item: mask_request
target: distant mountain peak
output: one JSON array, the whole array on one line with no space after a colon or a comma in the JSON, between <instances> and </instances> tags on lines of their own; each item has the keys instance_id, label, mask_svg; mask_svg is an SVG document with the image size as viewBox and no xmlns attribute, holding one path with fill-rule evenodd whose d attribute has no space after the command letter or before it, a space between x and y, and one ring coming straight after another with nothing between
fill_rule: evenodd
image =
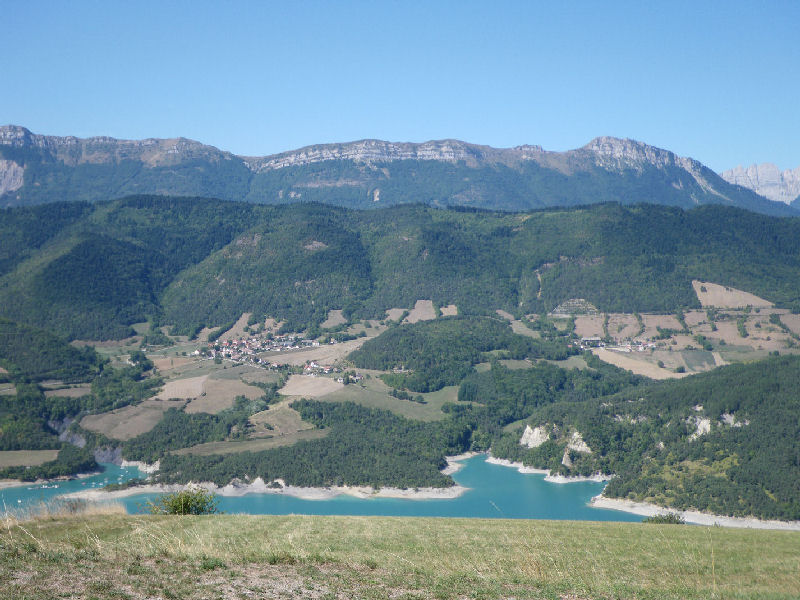
<instances>
[{"instance_id":1,"label":"distant mountain peak","mask_svg":"<svg viewBox=\"0 0 800 600\"><path fill-rule=\"evenodd\" d=\"M763 163L761 164L754 164L746 168L741 165L720 174L722 178L730 183L747 188L771 200L790 204L800 197L800 167L781 172L777 166L771 163Z\"/></svg>"}]
</instances>

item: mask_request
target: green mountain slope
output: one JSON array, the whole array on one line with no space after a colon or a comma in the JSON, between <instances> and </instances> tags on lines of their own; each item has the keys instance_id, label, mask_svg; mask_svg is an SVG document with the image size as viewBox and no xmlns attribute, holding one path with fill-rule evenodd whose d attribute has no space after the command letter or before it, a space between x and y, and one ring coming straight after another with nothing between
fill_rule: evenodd
<instances>
[{"instance_id":1,"label":"green mountain slope","mask_svg":"<svg viewBox=\"0 0 800 600\"><path fill-rule=\"evenodd\" d=\"M430 299L438 305L456 304L462 314L489 314L499 307L517 315L548 311L569 298L584 298L603 311L668 311L699 306L690 280L710 281L746 290L786 307L800 303L800 220L772 218L721 206L703 206L690 211L651 205L624 206L609 204L515 214L467 210L440 210L416 204L361 212L316 204L265 206L189 198L134 197L81 208L58 224L27 234L29 223L48 222L49 205L4 211L12 218L2 220L0 248L14 247L7 255L7 272L0 277L0 315L17 322L48 328L69 338L120 338L129 335L131 323L152 319L186 333L235 321L244 311L285 321L290 328L300 329L322 323L330 309L343 309L348 316L382 318L387 308L410 308L417 299Z\"/></svg>"}]
</instances>

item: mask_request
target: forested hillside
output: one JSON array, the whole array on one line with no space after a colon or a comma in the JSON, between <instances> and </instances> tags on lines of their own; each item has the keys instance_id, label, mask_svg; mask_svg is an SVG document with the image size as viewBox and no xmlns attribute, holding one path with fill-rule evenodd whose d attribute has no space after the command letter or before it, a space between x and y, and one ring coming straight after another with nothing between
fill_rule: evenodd
<instances>
[{"instance_id":1,"label":"forested hillside","mask_svg":"<svg viewBox=\"0 0 800 600\"><path fill-rule=\"evenodd\" d=\"M118 339L131 335L131 324L148 320L187 334L235 321L243 312L284 321L288 330L320 325L330 309L344 309L346 317L382 319L387 308L407 308L423 297L440 306L456 304L461 315L492 314L498 307L516 315L546 312L569 298L584 298L602 311L668 311L699 306L690 282L694 278L744 289L786 307L800 306L800 292L795 284L800 274L800 220L766 217L731 208L704 206L689 211L649 205L626 207L614 204L516 214L438 209L417 205L357 212L315 204L268 206L199 199L140 196L96 205L62 204L4 210L0 222L0 267L0 316L16 322L45 328L69 339Z\"/></svg>"},{"instance_id":2,"label":"forested hillside","mask_svg":"<svg viewBox=\"0 0 800 600\"><path fill-rule=\"evenodd\" d=\"M648 384L596 399L573 398L538 407L524 420L532 427L541 427L547 440L533 449L521 444L519 426L496 441L492 451L497 455L569 475L586 475L597 472L617 475L605 489L608 496L644 500L681 509L698 509L720 514L741 515L756 514L769 518L800 519L800 396L800 356L775 358L752 364L732 365L682 380ZM579 432L591 452L568 448L572 433ZM462 394L471 388L466 381L462 386ZM513 379L511 372L502 377L503 381Z\"/></svg>"}]
</instances>

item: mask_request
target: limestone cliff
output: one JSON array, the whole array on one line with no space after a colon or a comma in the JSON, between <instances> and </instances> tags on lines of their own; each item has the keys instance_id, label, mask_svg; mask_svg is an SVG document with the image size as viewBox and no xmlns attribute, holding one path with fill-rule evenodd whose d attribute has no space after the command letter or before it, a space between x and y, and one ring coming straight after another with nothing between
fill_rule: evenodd
<instances>
[{"instance_id":1,"label":"limestone cliff","mask_svg":"<svg viewBox=\"0 0 800 600\"><path fill-rule=\"evenodd\" d=\"M739 166L721 173L722 178L730 183L747 188L771 200L790 204L800 196L800 167L781 172L776 165L769 163L755 164L746 168Z\"/></svg>"}]
</instances>

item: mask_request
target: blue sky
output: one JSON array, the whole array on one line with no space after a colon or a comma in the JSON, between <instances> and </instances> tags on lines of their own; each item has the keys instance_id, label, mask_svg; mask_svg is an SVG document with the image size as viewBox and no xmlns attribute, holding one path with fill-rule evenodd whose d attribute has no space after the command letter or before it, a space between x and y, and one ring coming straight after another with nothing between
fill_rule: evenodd
<instances>
[{"instance_id":1,"label":"blue sky","mask_svg":"<svg viewBox=\"0 0 800 600\"><path fill-rule=\"evenodd\" d=\"M407 141L452 138L501 147L529 143L553 150L575 149L598 135L629 137L696 158L716 170L759 162L773 162L783 169L800 165L800 2L469 2L145 2L0 0L3 17L0 70L0 124L15 123L42 134L132 138L185 136L243 155L265 155L310 144L372 138Z\"/></svg>"}]
</instances>

